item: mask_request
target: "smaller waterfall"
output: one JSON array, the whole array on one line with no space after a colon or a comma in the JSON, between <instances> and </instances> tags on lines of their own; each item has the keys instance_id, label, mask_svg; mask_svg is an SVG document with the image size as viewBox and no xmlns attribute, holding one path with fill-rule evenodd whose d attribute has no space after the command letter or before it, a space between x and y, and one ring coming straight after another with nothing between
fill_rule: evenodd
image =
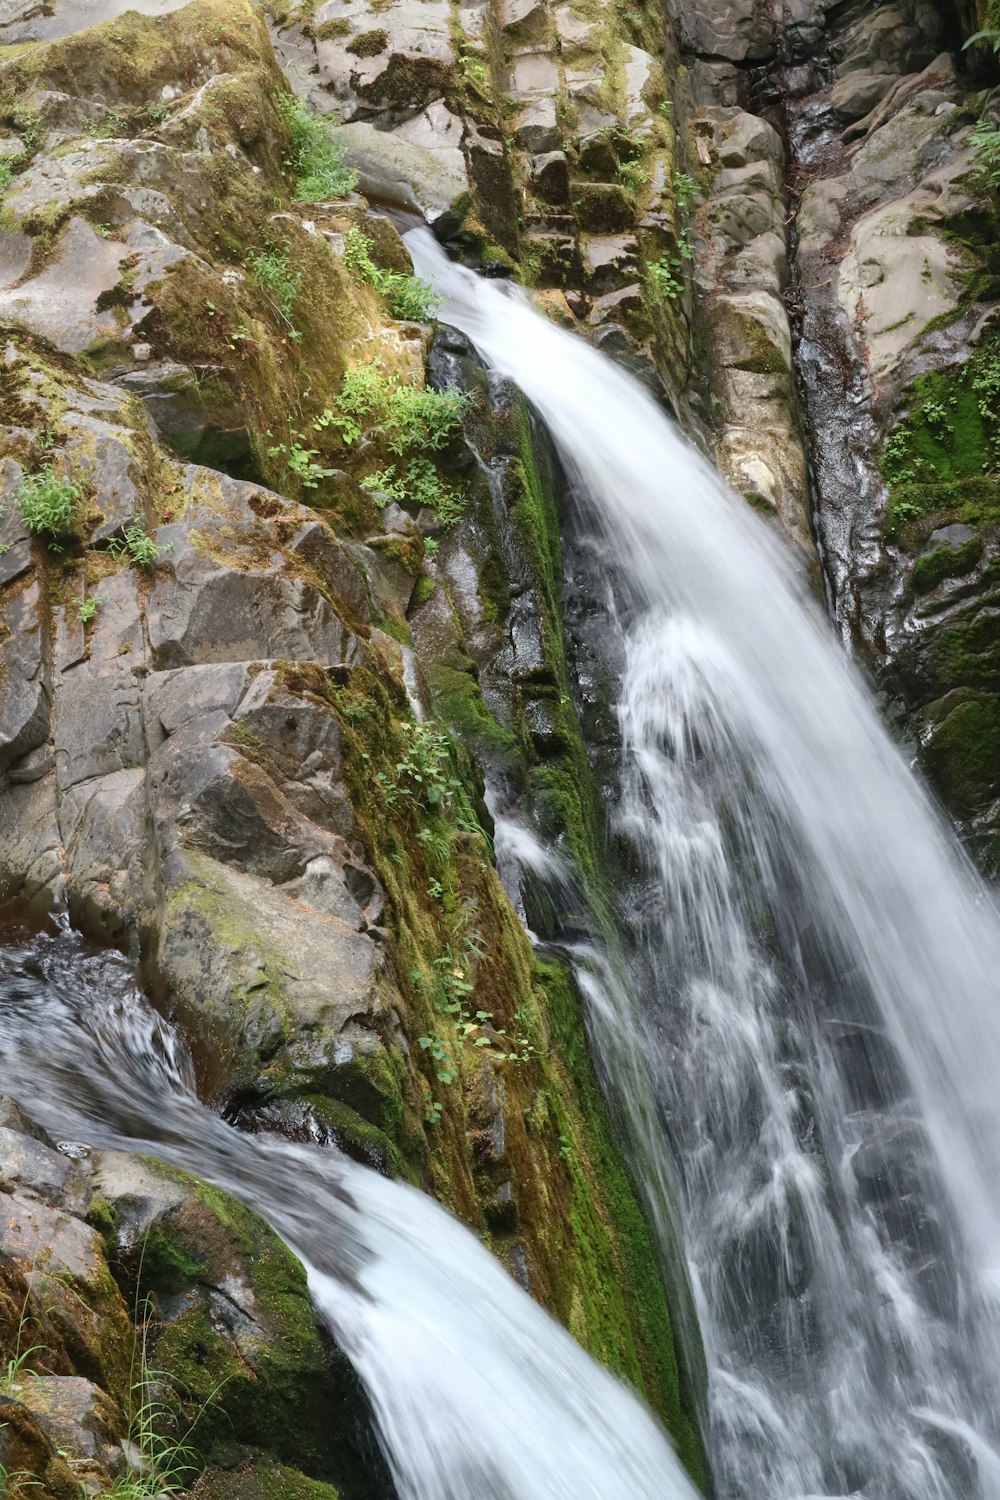
<instances>
[{"instance_id":1,"label":"smaller waterfall","mask_svg":"<svg viewBox=\"0 0 1000 1500\"><path fill-rule=\"evenodd\" d=\"M599 1366L521 1290L477 1240L428 1197L327 1149L238 1132L203 1107L194 1094L191 1067L182 1047L135 987L129 966L115 954L91 954L72 933L0 949L0 1087L56 1137L160 1156L238 1195L271 1223L306 1263L316 1306L366 1386L401 1500L698 1500L663 1432L639 1400Z\"/></svg>"}]
</instances>

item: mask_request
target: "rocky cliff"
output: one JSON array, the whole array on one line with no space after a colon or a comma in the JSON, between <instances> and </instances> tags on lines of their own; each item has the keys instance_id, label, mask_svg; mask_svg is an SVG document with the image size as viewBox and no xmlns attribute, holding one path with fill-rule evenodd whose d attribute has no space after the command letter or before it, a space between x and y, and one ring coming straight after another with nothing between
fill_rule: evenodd
<instances>
[{"instance_id":1,"label":"rocky cliff","mask_svg":"<svg viewBox=\"0 0 1000 1500\"><path fill-rule=\"evenodd\" d=\"M149 991L192 1040L203 1094L237 1125L317 1138L430 1190L470 1224L586 1347L645 1392L700 1478L698 1349L675 1340L686 1293L659 1263L587 1052L578 997L558 955L538 957L498 876L490 809L532 826L572 867L571 921L605 931L611 909L601 786L615 740L592 564L563 509L565 481L526 405L442 325L397 230L425 216L455 256L528 286L540 307L637 373L783 537L882 692L891 718L990 868L1000 794L996 480L1000 351L995 351L997 137L991 46L961 46L990 8L916 0L677 0L669 7L534 0L210 0L31 4L10 0L0 14L0 900L12 923L45 923L54 910L138 963ZM204 1395L170 1309L185 1287L221 1365L247 1355L211 1297L231 1256L274 1259L301 1324L293 1338L274 1315L257 1402L305 1385L345 1411L343 1432L320 1452L305 1407L291 1438L251 1436L254 1406L239 1409L226 1479L218 1432L200 1437L207 1495L314 1495L384 1485L350 1379L309 1323L301 1278L263 1228L193 1183L149 1186L150 1167L127 1161L70 1167L26 1120L11 1115L12 1187L27 1204L5 1252L8 1325L33 1294L24 1222L44 1245L43 1205L80 1244L67 1274L102 1302L87 1361L61 1333L40 1365L58 1402L76 1402L62 1427L19 1396L0 1461L39 1475L53 1496L102 1485L121 1459L130 1266L117 1264L122 1195L183 1230L157 1298L153 1350L190 1406ZM559 927L529 889L520 902L542 935ZM216 1255L213 1214L235 1241Z\"/></svg>"},{"instance_id":2,"label":"rocky cliff","mask_svg":"<svg viewBox=\"0 0 1000 1500\"><path fill-rule=\"evenodd\" d=\"M596 888L600 831L564 653L556 473L518 393L491 382L463 341L441 329L395 228L353 188L422 203L464 251L563 282L554 311L567 319L573 278L542 264L582 266L587 243L637 266L637 235L521 233L515 195L529 192L499 131L499 108L446 25L432 57L392 62L388 83L346 17L273 30L251 0L198 0L190 6L105 7L106 21L83 31L72 5L7 20L0 57L0 107L5 122L3 432L0 897L13 922L41 922L62 907L81 930L132 955L156 999L192 1040L204 1095L237 1124L323 1140L432 1191L480 1232L519 1279L599 1357L646 1393L699 1471L694 1390L678 1361L662 1274L588 1059L578 998L560 962L538 960L497 876L481 769L527 804L546 835L565 842ZM404 122L398 134L339 136L287 88L315 46L331 88L343 56L372 79L340 84L344 115ZM640 99L655 69L626 55L616 100L641 145L620 138L607 194L637 213L617 166L642 154L663 166L667 128ZM346 1492L372 1480L363 1457L305 1449L297 1465ZM165 1315L149 1350L189 1405L204 1395ZM621 350L656 379L651 328L635 347L616 321ZM525 84L525 139L558 144L538 114ZM557 179L567 156L535 149L533 170ZM240 1361L239 1339L208 1309L211 1334ZM268 1464L287 1462L297 1444L263 1437ZM218 1436L199 1424L200 1453L218 1459ZM124 1395L102 1371L87 1374L111 1401ZM405 154L388 189L385 147Z\"/></svg>"}]
</instances>

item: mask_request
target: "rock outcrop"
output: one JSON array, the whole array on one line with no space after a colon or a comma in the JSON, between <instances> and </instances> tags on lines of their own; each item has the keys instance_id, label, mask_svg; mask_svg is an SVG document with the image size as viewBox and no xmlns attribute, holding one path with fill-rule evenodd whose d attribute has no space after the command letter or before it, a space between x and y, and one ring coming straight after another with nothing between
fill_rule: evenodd
<instances>
[{"instance_id":1,"label":"rock outcrop","mask_svg":"<svg viewBox=\"0 0 1000 1500\"><path fill-rule=\"evenodd\" d=\"M315 1326L303 1269L272 1231L237 1201L177 1171L136 1157L56 1145L11 1102L0 1098L0 1329L10 1360L0 1396L0 1471L15 1488L22 1479L41 1500L68 1500L109 1490L118 1477L151 1463L143 1405L165 1398L157 1383L169 1377L176 1408L179 1482L196 1476L196 1455L223 1459L205 1470L199 1493L225 1495L245 1470L282 1473L287 1489L260 1487L261 1496L296 1494L331 1500L356 1488L345 1446L345 1405L363 1411L354 1380ZM189 1423L194 1447L182 1453Z\"/></svg>"},{"instance_id":2,"label":"rock outcrop","mask_svg":"<svg viewBox=\"0 0 1000 1500\"><path fill-rule=\"evenodd\" d=\"M356 188L397 207L419 205L464 254L526 270L555 315L579 322L662 389L683 384L684 321L669 298L653 307L646 271L674 243L671 127L655 106L659 65L611 22L591 33L567 11L499 17L503 56L524 95L511 146L476 55L434 11L276 15L272 34L298 91L349 119L340 138L288 92L262 12L251 0L201 0L142 13L109 6L107 21L84 31L71 0L59 0L47 16L19 13L0 27L0 108L11 167L0 220L2 367L0 371L0 905L18 920L65 908L79 928L135 958L153 996L192 1039L203 1095L240 1126L306 1136L430 1189L482 1235L520 1281L664 1415L694 1472L701 1467L693 1377L679 1364L664 1281L583 1042L579 999L559 962L538 960L494 869L482 767L597 879L600 841L587 760L566 677L555 470L518 394L489 380L462 339L429 323L430 303L396 230ZM335 1470L316 1460L307 1479L282 1477L295 1455L279 1442L202 1481L204 1494L315 1494ZM559 88L579 93L576 136L531 134L559 25L580 50ZM501 66L486 14L490 69Z\"/></svg>"}]
</instances>

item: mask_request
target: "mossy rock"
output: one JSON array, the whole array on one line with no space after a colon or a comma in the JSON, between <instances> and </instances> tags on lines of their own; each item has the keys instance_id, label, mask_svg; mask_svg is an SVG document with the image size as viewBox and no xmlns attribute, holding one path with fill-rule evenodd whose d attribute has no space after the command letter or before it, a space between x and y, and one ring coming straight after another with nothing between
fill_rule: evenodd
<instances>
[{"instance_id":1,"label":"mossy rock","mask_svg":"<svg viewBox=\"0 0 1000 1500\"><path fill-rule=\"evenodd\" d=\"M148 1353L153 1366L165 1373L181 1405L182 1426L193 1425L192 1442L206 1458L220 1445L235 1443L261 1448L318 1476L333 1474L342 1458L345 1430L356 1420L346 1413L356 1390L352 1373L322 1340L315 1322L304 1267L269 1226L238 1199L174 1167L149 1160L150 1173L183 1190L183 1198L159 1213L133 1252L119 1260L120 1275L136 1280L138 1299L151 1298L156 1313ZM126 1198L115 1207L119 1215L129 1211Z\"/></svg>"},{"instance_id":2,"label":"mossy rock","mask_svg":"<svg viewBox=\"0 0 1000 1500\"><path fill-rule=\"evenodd\" d=\"M914 564L911 577L911 584L915 594L929 593L946 579L963 577L975 567L983 553L983 542L980 537L974 536L957 545L946 544L938 546L918 557Z\"/></svg>"},{"instance_id":3,"label":"mossy rock","mask_svg":"<svg viewBox=\"0 0 1000 1500\"><path fill-rule=\"evenodd\" d=\"M938 714L923 752L923 760L949 806L962 817L973 814L1000 789L1000 695L980 694L959 690L931 709Z\"/></svg>"},{"instance_id":4,"label":"mossy rock","mask_svg":"<svg viewBox=\"0 0 1000 1500\"><path fill-rule=\"evenodd\" d=\"M196 1486L194 1493L198 1500L339 1500L339 1491L328 1484L308 1478L299 1471L265 1460L260 1460L234 1470L212 1469L205 1474Z\"/></svg>"}]
</instances>

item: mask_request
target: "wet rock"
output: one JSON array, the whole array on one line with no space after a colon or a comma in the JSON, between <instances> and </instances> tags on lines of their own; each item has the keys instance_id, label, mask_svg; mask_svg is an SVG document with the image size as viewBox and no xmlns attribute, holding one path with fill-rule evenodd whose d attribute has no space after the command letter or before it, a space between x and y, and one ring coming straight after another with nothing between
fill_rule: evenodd
<instances>
[{"instance_id":1,"label":"wet rock","mask_svg":"<svg viewBox=\"0 0 1000 1500\"><path fill-rule=\"evenodd\" d=\"M734 62L761 61L773 53L774 35L766 10L754 0L702 0L702 3L682 6L680 12L680 32L682 45L691 52Z\"/></svg>"},{"instance_id":2,"label":"wet rock","mask_svg":"<svg viewBox=\"0 0 1000 1500\"><path fill-rule=\"evenodd\" d=\"M566 205L569 201L570 182L567 158L563 151L546 153L532 158L530 176L531 187L535 194L546 202L555 205Z\"/></svg>"},{"instance_id":3,"label":"wet rock","mask_svg":"<svg viewBox=\"0 0 1000 1500\"><path fill-rule=\"evenodd\" d=\"M580 225L584 230L605 233L628 229L633 224L635 215L633 203L624 187L617 183L586 183L578 183L573 189L573 204Z\"/></svg>"},{"instance_id":4,"label":"wet rock","mask_svg":"<svg viewBox=\"0 0 1000 1500\"><path fill-rule=\"evenodd\" d=\"M450 33L450 10L443 0L403 0L374 16L365 0L329 0L317 8L312 21L318 79L323 90L334 96L344 118L375 118L387 123L398 123L439 98L446 91L456 60Z\"/></svg>"},{"instance_id":5,"label":"wet rock","mask_svg":"<svg viewBox=\"0 0 1000 1500\"><path fill-rule=\"evenodd\" d=\"M457 199L469 191L469 178L461 147L463 131L439 100L407 127L395 132L378 129L368 122L350 123L340 133L350 164L358 171L361 190L384 202L422 211L432 223L449 213Z\"/></svg>"},{"instance_id":6,"label":"wet rock","mask_svg":"<svg viewBox=\"0 0 1000 1500\"><path fill-rule=\"evenodd\" d=\"M852 72L834 85L831 95L831 101L838 116L846 122L859 120L868 115L893 89L897 82L897 75L890 73Z\"/></svg>"},{"instance_id":7,"label":"wet rock","mask_svg":"<svg viewBox=\"0 0 1000 1500\"><path fill-rule=\"evenodd\" d=\"M534 99L519 111L514 125L514 138L520 147L532 154L540 154L558 150L562 142L561 132L558 126L554 104L551 100Z\"/></svg>"},{"instance_id":8,"label":"wet rock","mask_svg":"<svg viewBox=\"0 0 1000 1500\"><path fill-rule=\"evenodd\" d=\"M585 249L585 265L587 277L586 288L596 296L618 290L638 280L640 269L638 242L633 236L624 236L589 237Z\"/></svg>"},{"instance_id":9,"label":"wet rock","mask_svg":"<svg viewBox=\"0 0 1000 1500\"><path fill-rule=\"evenodd\" d=\"M502 28L507 37L517 43L530 44L542 41L548 29L548 12L541 0L502 0Z\"/></svg>"}]
</instances>

